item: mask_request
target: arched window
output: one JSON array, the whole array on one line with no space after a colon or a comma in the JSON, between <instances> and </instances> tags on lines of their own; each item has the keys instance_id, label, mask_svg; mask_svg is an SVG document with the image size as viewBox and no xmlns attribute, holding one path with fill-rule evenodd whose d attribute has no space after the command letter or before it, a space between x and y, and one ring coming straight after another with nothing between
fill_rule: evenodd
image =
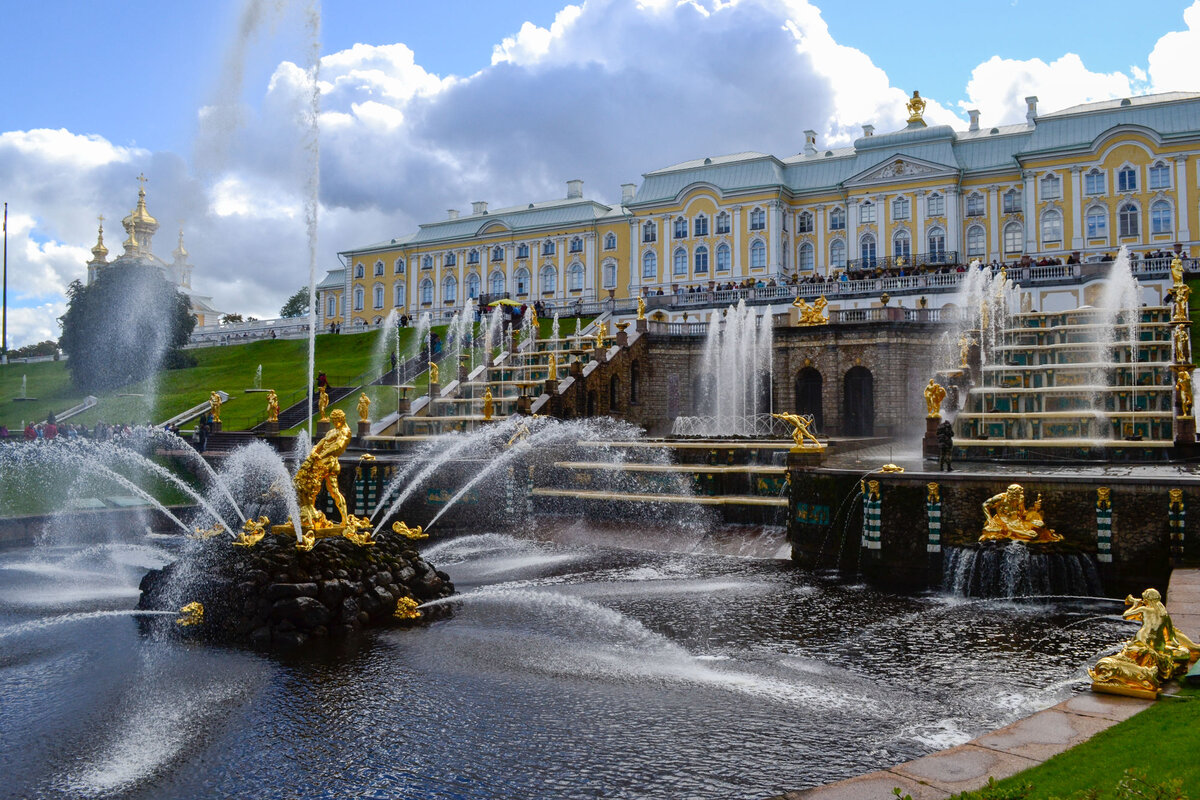
<instances>
[{"instance_id":1,"label":"arched window","mask_svg":"<svg viewBox=\"0 0 1200 800\"><path fill-rule=\"evenodd\" d=\"M584 269L581 263L575 262L568 268L568 289L572 291L581 291L584 287Z\"/></svg>"},{"instance_id":2,"label":"arched window","mask_svg":"<svg viewBox=\"0 0 1200 800\"><path fill-rule=\"evenodd\" d=\"M1023 242L1023 232L1021 224L1015 221L1007 224L1004 229L1003 236L1004 250L1005 254L1014 254L1022 252Z\"/></svg>"},{"instance_id":3,"label":"arched window","mask_svg":"<svg viewBox=\"0 0 1200 800\"><path fill-rule=\"evenodd\" d=\"M604 239L604 250L615 250L617 246L617 239L614 233L609 232Z\"/></svg>"},{"instance_id":4,"label":"arched window","mask_svg":"<svg viewBox=\"0 0 1200 800\"><path fill-rule=\"evenodd\" d=\"M984 196L980 193L973 193L966 198L966 209L965 216L969 217L980 216L984 216Z\"/></svg>"},{"instance_id":5,"label":"arched window","mask_svg":"<svg viewBox=\"0 0 1200 800\"><path fill-rule=\"evenodd\" d=\"M927 236L927 253L928 261L935 263L941 263L946 261L946 243L945 232L943 228L935 226L929 229Z\"/></svg>"},{"instance_id":6,"label":"arched window","mask_svg":"<svg viewBox=\"0 0 1200 800\"><path fill-rule=\"evenodd\" d=\"M1043 244L1050 243L1061 243L1063 238L1062 225L1062 216L1059 211L1052 209L1045 212L1042 217L1041 224L1041 236Z\"/></svg>"},{"instance_id":7,"label":"arched window","mask_svg":"<svg viewBox=\"0 0 1200 800\"><path fill-rule=\"evenodd\" d=\"M927 199L927 217L941 217L945 215L945 197L937 193L933 193Z\"/></svg>"},{"instance_id":8,"label":"arched window","mask_svg":"<svg viewBox=\"0 0 1200 800\"><path fill-rule=\"evenodd\" d=\"M837 269L845 269L846 265L846 246L844 240L838 239L831 242L830 249L830 267Z\"/></svg>"},{"instance_id":9,"label":"arched window","mask_svg":"<svg viewBox=\"0 0 1200 800\"><path fill-rule=\"evenodd\" d=\"M860 241L860 266L864 268L872 268L876 266L877 254L875 237L871 234L865 234Z\"/></svg>"},{"instance_id":10,"label":"arched window","mask_svg":"<svg viewBox=\"0 0 1200 800\"><path fill-rule=\"evenodd\" d=\"M909 233L905 230L898 230L893 237L893 243L892 254L895 259L902 259L907 265L911 260L911 238Z\"/></svg>"},{"instance_id":11,"label":"arched window","mask_svg":"<svg viewBox=\"0 0 1200 800\"><path fill-rule=\"evenodd\" d=\"M362 287L356 287L354 291L354 309L357 311L362 311L364 307L364 300L365 294Z\"/></svg>"},{"instance_id":12,"label":"arched window","mask_svg":"<svg viewBox=\"0 0 1200 800\"><path fill-rule=\"evenodd\" d=\"M494 271L489 278L490 290L490 294L498 296L504 294L505 288L505 277L503 273L499 271Z\"/></svg>"},{"instance_id":13,"label":"arched window","mask_svg":"<svg viewBox=\"0 0 1200 800\"><path fill-rule=\"evenodd\" d=\"M805 241L800 247L798 253L797 264L799 271L810 271L814 269L815 263L815 257L813 245Z\"/></svg>"},{"instance_id":14,"label":"arched window","mask_svg":"<svg viewBox=\"0 0 1200 800\"><path fill-rule=\"evenodd\" d=\"M377 277L384 275L384 263L380 260L375 263L374 268L374 275Z\"/></svg>"},{"instance_id":15,"label":"arched window","mask_svg":"<svg viewBox=\"0 0 1200 800\"><path fill-rule=\"evenodd\" d=\"M811 233L814 228L812 212L805 211L800 213L797 219L797 233Z\"/></svg>"},{"instance_id":16,"label":"arched window","mask_svg":"<svg viewBox=\"0 0 1200 800\"><path fill-rule=\"evenodd\" d=\"M751 211L749 216L750 230L764 230L766 227L766 216L765 211L761 208L756 208Z\"/></svg>"},{"instance_id":17,"label":"arched window","mask_svg":"<svg viewBox=\"0 0 1200 800\"><path fill-rule=\"evenodd\" d=\"M1124 237L1137 237L1139 234L1139 223L1138 218L1139 214L1137 206L1132 203L1128 203L1121 206L1118 214L1119 228L1119 236Z\"/></svg>"},{"instance_id":18,"label":"arched window","mask_svg":"<svg viewBox=\"0 0 1200 800\"><path fill-rule=\"evenodd\" d=\"M554 240L549 240L544 241L542 247L542 255L547 256L555 254L556 250Z\"/></svg>"},{"instance_id":19,"label":"arched window","mask_svg":"<svg viewBox=\"0 0 1200 800\"><path fill-rule=\"evenodd\" d=\"M1108 209L1100 205L1096 205L1088 209L1085 216L1086 230L1086 234L1088 238L1107 238L1107 229Z\"/></svg>"},{"instance_id":20,"label":"arched window","mask_svg":"<svg viewBox=\"0 0 1200 800\"><path fill-rule=\"evenodd\" d=\"M467 277L466 283L467 289L467 297L470 299L478 299L480 292L480 276L476 273L472 272Z\"/></svg>"},{"instance_id":21,"label":"arched window","mask_svg":"<svg viewBox=\"0 0 1200 800\"><path fill-rule=\"evenodd\" d=\"M986 238L984 228L979 225L975 225L968 228L967 235L967 253L968 257L983 257L985 253Z\"/></svg>"},{"instance_id":22,"label":"arched window","mask_svg":"<svg viewBox=\"0 0 1200 800\"><path fill-rule=\"evenodd\" d=\"M698 237L701 236L707 236L709 232L709 224L707 216L703 214L699 214L694 220L693 227L694 235Z\"/></svg>"},{"instance_id":23,"label":"arched window","mask_svg":"<svg viewBox=\"0 0 1200 800\"><path fill-rule=\"evenodd\" d=\"M374 308L379 309L383 308L384 304L384 288L382 284L376 284L373 288L373 294Z\"/></svg>"},{"instance_id":24,"label":"arched window","mask_svg":"<svg viewBox=\"0 0 1200 800\"><path fill-rule=\"evenodd\" d=\"M452 274L445 276L443 281L442 292L443 302L455 302L457 299L457 293L458 289L456 277Z\"/></svg>"},{"instance_id":25,"label":"arched window","mask_svg":"<svg viewBox=\"0 0 1200 800\"><path fill-rule=\"evenodd\" d=\"M1092 195L1105 194L1105 173L1097 168L1093 168L1085 174L1084 178L1085 184L1085 194Z\"/></svg>"},{"instance_id":26,"label":"arched window","mask_svg":"<svg viewBox=\"0 0 1200 800\"><path fill-rule=\"evenodd\" d=\"M1124 166L1117 172L1118 192L1137 192L1137 178L1136 171L1130 166Z\"/></svg>"},{"instance_id":27,"label":"arched window","mask_svg":"<svg viewBox=\"0 0 1200 800\"><path fill-rule=\"evenodd\" d=\"M717 272L729 272L731 269L731 250L727 244L723 243L717 247L716 256L716 268Z\"/></svg>"},{"instance_id":28,"label":"arched window","mask_svg":"<svg viewBox=\"0 0 1200 800\"><path fill-rule=\"evenodd\" d=\"M1005 192L1003 195L1002 203L1003 213L1007 214L1014 213L1022 213L1022 199L1020 190L1013 188Z\"/></svg>"},{"instance_id":29,"label":"arched window","mask_svg":"<svg viewBox=\"0 0 1200 800\"><path fill-rule=\"evenodd\" d=\"M652 243L657 241L657 227L655 222L651 221L647 221L642 225L643 241L645 243Z\"/></svg>"},{"instance_id":30,"label":"arched window","mask_svg":"<svg viewBox=\"0 0 1200 800\"><path fill-rule=\"evenodd\" d=\"M657 258L655 252L651 251L647 251L643 254L642 261L642 275L643 279L653 280L657 279Z\"/></svg>"},{"instance_id":31,"label":"arched window","mask_svg":"<svg viewBox=\"0 0 1200 800\"><path fill-rule=\"evenodd\" d=\"M578 253L583 251L583 240L579 237L573 237L569 243L569 252L574 253Z\"/></svg>"},{"instance_id":32,"label":"arched window","mask_svg":"<svg viewBox=\"0 0 1200 800\"><path fill-rule=\"evenodd\" d=\"M501 246L497 246L492 248L492 253L491 260L495 262L504 260L504 248Z\"/></svg>"},{"instance_id":33,"label":"arched window","mask_svg":"<svg viewBox=\"0 0 1200 800\"><path fill-rule=\"evenodd\" d=\"M529 287L530 275L529 271L522 267L517 270L514 274L514 281L515 291L518 296L525 296L529 294Z\"/></svg>"},{"instance_id":34,"label":"arched window","mask_svg":"<svg viewBox=\"0 0 1200 800\"><path fill-rule=\"evenodd\" d=\"M447 252L444 258L444 266L456 266L457 262L457 258L456 253L452 252ZM476 258L477 261L477 255Z\"/></svg>"},{"instance_id":35,"label":"arched window","mask_svg":"<svg viewBox=\"0 0 1200 800\"><path fill-rule=\"evenodd\" d=\"M681 216L675 219L673 225L673 239L679 239L686 238L688 235L688 220Z\"/></svg>"},{"instance_id":36,"label":"arched window","mask_svg":"<svg viewBox=\"0 0 1200 800\"><path fill-rule=\"evenodd\" d=\"M1052 173L1042 178L1040 182L1041 192L1041 199L1046 200L1057 199L1061 197L1061 179L1056 175Z\"/></svg>"},{"instance_id":37,"label":"arched window","mask_svg":"<svg viewBox=\"0 0 1200 800\"><path fill-rule=\"evenodd\" d=\"M433 269L433 259L431 255L427 255L423 257L422 264L422 269Z\"/></svg>"},{"instance_id":38,"label":"arched window","mask_svg":"<svg viewBox=\"0 0 1200 800\"><path fill-rule=\"evenodd\" d=\"M405 274L406 268L405 262L403 258L397 258L394 265L394 274Z\"/></svg>"},{"instance_id":39,"label":"arched window","mask_svg":"<svg viewBox=\"0 0 1200 800\"><path fill-rule=\"evenodd\" d=\"M1149 169L1149 189L1153 190L1166 189L1170 188L1170 171L1168 166L1162 161L1157 161Z\"/></svg>"},{"instance_id":40,"label":"arched window","mask_svg":"<svg viewBox=\"0 0 1200 800\"><path fill-rule=\"evenodd\" d=\"M893 219L898 220L905 220L909 218L910 214L910 201L904 197L898 197L893 200L892 207L892 211Z\"/></svg>"},{"instance_id":41,"label":"arched window","mask_svg":"<svg viewBox=\"0 0 1200 800\"><path fill-rule=\"evenodd\" d=\"M750 253L751 267L754 269L761 269L766 267L767 255L767 249L765 243L761 240L755 240L751 246Z\"/></svg>"},{"instance_id":42,"label":"arched window","mask_svg":"<svg viewBox=\"0 0 1200 800\"><path fill-rule=\"evenodd\" d=\"M522 243L517 246L516 257L519 259L524 259L529 257L529 249L528 244Z\"/></svg>"},{"instance_id":43,"label":"arched window","mask_svg":"<svg viewBox=\"0 0 1200 800\"><path fill-rule=\"evenodd\" d=\"M620 392L620 382L618 376L614 375L610 378L609 385L609 407L610 413L619 408Z\"/></svg>"},{"instance_id":44,"label":"arched window","mask_svg":"<svg viewBox=\"0 0 1200 800\"><path fill-rule=\"evenodd\" d=\"M364 278L365 274L365 267L360 263L355 265L355 271L354 275L356 279Z\"/></svg>"},{"instance_id":45,"label":"arched window","mask_svg":"<svg viewBox=\"0 0 1200 800\"><path fill-rule=\"evenodd\" d=\"M333 296L329 296L327 302L327 317L333 317L337 316L337 298Z\"/></svg>"},{"instance_id":46,"label":"arched window","mask_svg":"<svg viewBox=\"0 0 1200 800\"><path fill-rule=\"evenodd\" d=\"M730 223L730 215L726 211L721 211L716 218L716 226L715 233L719 235L729 233L731 228Z\"/></svg>"},{"instance_id":47,"label":"arched window","mask_svg":"<svg viewBox=\"0 0 1200 800\"><path fill-rule=\"evenodd\" d=\"M640 365L639 361L635 359L630 363L630 403L637 403L640 386Z\"/></svg>"},{"instance_id":48,"label":"arched window","mask_svg":"<svg viewBox=\"0 0 1200 800\"><path fill-rule=\"evenodd\" d=\"M540 290L543 294L548 293L554 293L557 289L557 269L551 265L545 265L540 271L539 276Z\"/></svg>"},{"instance_id":49,"label":"arched window","mask_svg":"<svg viewBox=\"0 0 1200 800\"><path fill-rule=\"evenodd\" d=\"M603 287L607 289L616 288L617 264L611 260L605 262L602 267L602 275Z\"/></svg>"},{"instance_id":50,"label":"arched window","mask_svg":"<svg viewBox=\"0 0 1200 800\"><path fill-rule=\"evenodd\" d=\"M405 289L405 284L402 282L398 282L393 286L394 298L394 307L402 307L405 303L405 298L406 294Z\"/></svg>"},{"instance_id":51,"label":"arched window","mask_svg":"<svg viewBox=\"0 0 1200 800\"><path fill-rule=\"evenodd\" d=\"M673 276L685 276L687 273L687 252L682 248L676 248L673 253Z\"/></svg>"},{"instance_id":52,"label":"arched window","mask_svg":"<svg viewBox=\"0 0 1200 800\"><path fill-rule=\"evenodd\" d=\"M844 208L837 207L831 210L829 217L829 226L830 230L845 230L846 226L846 212Z\"/></svg>"},{"instance_id":53,"label":"arched window","mask_svg":"<svg viewBox=\"0 0 1200 800\"><path fill-rule=\"evenodd\" d=\"M701 245L696 248L693 259L694 263L694 272L697 274L707 274L709 270L709 252L706 246Z\"/></svg>"},{"instance_id":54,"label":"arched window","mask_svg":"<svg viewBox=\"0 0 1200 800\"><path fill-rule=\"evenodd\" d=\"M1172 232L1173 224L1173 217L1171 205L1167 201L1161 200L1154 203L1151 207L1151 230L1152 234L1168 234Z\"/></svg>"},{"instance_id":55,"label":"arched window","mask_svg":"<svg viewBox=\"0 0 1200 800\"><path fill-rule=\"evenodd\" d=\"M430 278L424 278L420 285L420 300L422 304L427 305L432 304L433 300L433 291L434 287L433 282Z\"/></svg>"},{"instance_id":56,"label":"arched window","mask_svg":"<svg viewBox=\"0 0 1200 800\"><path fill-rule=\"evenodd\" d=\"M467 258L467 263L470 265L475 265L479 263L480 259L480 252L476 249L472 249L468 251Z\"/></svg>"}]
</instances>

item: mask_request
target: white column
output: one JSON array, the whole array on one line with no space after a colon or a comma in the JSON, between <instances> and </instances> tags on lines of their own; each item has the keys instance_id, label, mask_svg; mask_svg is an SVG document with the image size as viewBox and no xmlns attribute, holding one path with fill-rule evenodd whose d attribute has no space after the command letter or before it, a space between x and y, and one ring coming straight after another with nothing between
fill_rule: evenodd
<instances>
[{"instance_id":1,"label":"white column","mask_svg":"<svg viewBox=\"0 0 1200 800\"><path fill-rule=\"evenodd\" d=\"M1074 165L1071 169L1071 190L1072 194L1071 209L1072 216L1071 239L1071 250L1081 250L1083 246L1082 227L1082 181L1081 177L1082 167Z\"/></svg>"},{"instance_id":2,"label":"white column","mask_svg":"<svg viewBox=\"0 0 1200 800\"><path fill-rule=\"evenodd\" d=\"M823 275L829 276L829 262L826 250L826 217L824 205L817 205L813 211L816 240L814 259L814 274L821 272L821 267L824 266ZM797 262L796 267L798 273L800 266Z\"/></svg>"},{"instance_id":3,"label":"white column","mask_svg":"<svg viewBox=\"0 0 1200 800\"><path fill-rule=\"evenodd\" d=\"M958 257L960 261L965 259L965 254L960 252L961 229L960 214L960 199L957 187L948 187L945 191L945 205L947 224L947 250L958 252Z\"/></svg>"},{"instance_id":4,"label":"white column","mask_svg":"<svg viewBox=\"0 0 1200 800\"><path fill-rule=\"evenodd\" d=\"M1033 253L1037 247L1036 231L1037 226L1036 203L1034 173L1030 171L1024 171L1022 175L1024 179L1023 194L1023 216L1024 252L1028 254Z\"/></svg>"},{"instance_id":5,"label":"white column","mask_svg":"<svg viewBox=\"0 0 1200 800\"><path fill-rule=\"evenodd\" d=\"M914 193L912 218L914 222L914 230L912 234L912 251L914 262L919 252L928 250L924 229L925 205L927 194L926 190L919 190Z\"/></svg>"},{"instance_id":6,"label":"white column","mask_svg":"<svg viewBox=\"0 0 1200 800\"><path fill-rule=\"evenodd\" d=\"M557 276L554 297L559 298L566 296L565 289L566 259L570 238L568 237L561 237L558 241L556 248L557 258Z\"/></svg>"},{"instance_id":7,"label":"white column","mask_svg":"<svg viewBox=\"0 0 1200 800\"><path fill-rule=\"evenodd\" d=\"M846 249L847 259L847 270L850 261L858 259L860 255L858 251L857 237L857 233L859 213L858 203L847 198L846 209L847 207L847 245Z\"/></svg>"},{"instance_id":8,"label":"white column","mask_svg":"<svg viewBox=\"0 0 1200 800\"><path fill-rule=\"evenodd\" d=\"M777 275L781 273L780 247L782 232L782 213L781 202L772 200L768 205L770 212L768 216L768 229L766 233L769 245L769 274Z\"/></svg>"},{"instance_id":9,"label":"white column","mask_svg":"<svg viewBox=\"0 0 1200 800\"><path fill-rule=\"evenodd\" d=\"M732 271L735 277L740 279L745 277L744 265L742 259L742 206L733 206L732 211L733 248L732 257Z\"/></svg>"},{"instance_id":10,"label":"white column","mask_svg":"<svg viewBox=\"0 0 1200 800\"><path fill-rule=\"evenodd\" d=\"M510 247L506 248L506 255L504 267L505 277L505 292L514 293L513 281L514 267L516 248L519 243L513 242Z\"/></svg>"},{"instance_id":11,"label":"white column","mask_svg":"<svg viewBox=\"0 0 1200 800\"><path fill-rule=\"evenodd\" d=\"M987 187L986 207L989 220L990 240L988 259L1003 258L1003 243L999 233L999 218L998 187L994 185Z\"/></svg>"},{"instance_id":12,"label":"white column","mask_svg":"<svg viewBox=\"0 0 1200 800\"><path fill-rule=\"evenodd\" d=\"M665 214L662 220L659 240L660 248L660 253L658 266L660 283L669 284L673 279L673 267L670 257L673 247L673 229L672 222L673 218L671 214ZM669 293L664 288L664 294Z\"/></svg>"},{"instance_id":13,"label":"white column","mask_svg":"<svg viewBox=\"0 0 1200 800\"><path fill-rule=\"evenodd\" d=\"M583 290L585 296L591 293L595 297L599 297L595 290L598 284L593 274L596 260L595 256L596 236L595 232L588 232L584 238L584 253L583 257L584 273L584 281Z\"/></svg>"},{"instance_id":14,"label":"white column","mask_svg":"<svg viewBox=\"0 0 1200 800\"><path fill-rule=\"evenodd\" d=\"M641 295L641 264L638 256L641 231L641 223L635 216L629 219L630 233L629 258L630 262L629 293L631 297Z\"/></svg>"},{"instance_id":15,"label":"white column","mask_svg":"<svg viewBox=\"0 0 1200 800\"><path fill-rule=\"evenodd\" d=\"M1188 225L1188 217L1190 212L1188 188L1187 156L1175 156L1176 174L1177 199L1175 212L1177 229L1176 236L1177 241L1182 242L1190 241L1191 237Z\"/></svg>"}]
</instances>

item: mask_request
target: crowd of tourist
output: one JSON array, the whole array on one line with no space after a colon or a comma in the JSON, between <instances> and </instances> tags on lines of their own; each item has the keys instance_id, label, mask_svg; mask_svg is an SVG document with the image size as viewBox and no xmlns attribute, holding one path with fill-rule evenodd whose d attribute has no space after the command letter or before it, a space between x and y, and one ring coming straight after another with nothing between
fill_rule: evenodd
<instances>
[{"instance_id":1,"label":"crowd of tourist","mask_svg":"<svg viewBox=\"0 0 1200 800\"><path fill-rule=\"evenodd\" d=\"M45 422L27 422L22 433L12 432L5 424L0 424L0 443L10 443L23 442L37 444L49 444L61 439L69 440L87 439L98 442L117 441L133 437L138 433L151 430L154 426L147 423L119 423L113 424L101 421L89 428L85 425L70 423L59 425L52 413ZM180 428L176 425L163 428L178 435Z\"/></svg>"}]
</instances>

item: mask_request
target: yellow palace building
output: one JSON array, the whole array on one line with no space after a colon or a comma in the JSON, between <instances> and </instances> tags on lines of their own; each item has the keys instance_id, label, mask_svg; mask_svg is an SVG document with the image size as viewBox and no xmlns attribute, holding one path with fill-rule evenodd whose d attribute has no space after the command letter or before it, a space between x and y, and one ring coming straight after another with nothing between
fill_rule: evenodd
<instances>
[{"instance_id":1,"label":"yellow palace building","mask_svg":"<svg viewBox=\"0 0 1200 800\"><path fill-rule=\"evenodd\" d=\"M925 272L978 259L987 262L1101 260L1124 244L1136 252L1182 249L1193 252L1200 229L1200 93L1171 93L1099 102L1039 114L1036 97L1028 97L1025 123L986 128L972 110L967 131L924 123L924 102L914 92L905 129L878 135L870 124L850 147L822 149L815 131L805 131L802 152L782 158L755 152L701 158L645 173L641 185L625 184L620 204L610 206L583 197L582 181L567 181L566 198L494 210L476 201L469 216L450 211L447 219L421 224L415 233L340 252L345 269L332 271L320 287L322 320L357 327L378 325L393 308L412 317L430 311L438 322L473 299L507 297L568 312L614 299L744 285L780 285L814 278L860 277L882 269Z\"/></svg>"}]
</instances>

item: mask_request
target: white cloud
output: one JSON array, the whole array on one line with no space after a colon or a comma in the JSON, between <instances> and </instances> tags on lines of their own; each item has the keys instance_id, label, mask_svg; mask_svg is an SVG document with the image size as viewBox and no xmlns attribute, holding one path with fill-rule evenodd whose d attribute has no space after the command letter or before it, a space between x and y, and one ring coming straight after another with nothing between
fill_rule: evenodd
<instances>
[{"instance_id":1,"label":"white cloud","mask_svg":"<svg viewBox=\"0 0 1200 800\"><path fill-rule=\"evenodd\" d=\"M1039 59L1021 60L1005 59L995 56L975 67L967 87L968 100L959 104L962 109L980 109L982 123L986 126L1024 122L1026 110L1024 97L1037 95L1039 111L1059 110L1073 105L1118 97L1130 96L1133 92L1130 78L1120 72L1100 73L1089 71L1077 54L1068 53L1049 63Z\"/></svg>"},{"instance_id":2,"label":"white cloud","mask_svg":"<svg viewBox=\"0 0 1200 800\"><path fill-rule=\"evenodd\" d=\"M7 318L9 347L13 349L47 340L57 340L62 333L57 321L66 311L66 304L63 300L35 305L18 307L9 306Z\"/></svg>"},{"instance_id":3,"label":"white cloud","mask_svg":"<svg viewBox=\"0 0 1200 800\"><path fill-rule=\"evenodd\" d=\"M1160 38L1149 56L1148 76L1154 92L1179 90L1194 91L1198 88L1198 76L1200 72L1200 0L1196 0L1183 14L1186 30L1169 32Z\"/></svg>"}]
</instances>

